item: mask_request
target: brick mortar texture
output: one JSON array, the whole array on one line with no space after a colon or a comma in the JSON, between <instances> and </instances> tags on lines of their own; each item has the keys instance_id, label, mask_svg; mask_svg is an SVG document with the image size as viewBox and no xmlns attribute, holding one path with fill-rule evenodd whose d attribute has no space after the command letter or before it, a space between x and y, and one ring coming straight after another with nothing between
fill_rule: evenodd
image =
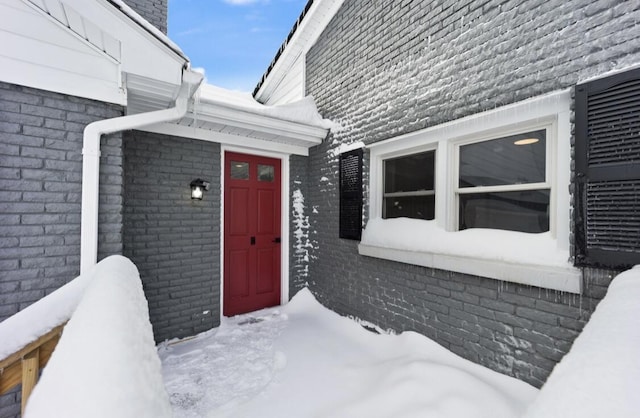
<instances>
[{"instance_id":1,"label":"brick mortar texture","mask_svg":"<svg viewBox=\"0 0 640 418\"><path fill-rule=\"evenodd\" d=\"M305 204L317 210L309 212L309 233L315 240L309 255L307 282L323 303L342 314L356 316L396 331L416 330L464 357L540 387L556 363L566 353L604 294L616 271L584 269L584 295L579 296L473 276L359 256L356 242L338 239L338 146L359 141L369 144L560 89L571 88L577 81L640 63L640 5L634 2L521 0L517 1L383 1L361 2L346 0L306 58L306 90L314 97L321 113L342 126L309 153ZM364 184L368 184L368 156L365 152ZM365 208L369 191L365 188Z\"/></svg>"},{"instance_id":2,"label":"brick mortar texture","mask_svg":"<svg viewBox=\"0 0 640 418\"><path fill-rule=\"evenodd\" d=\"M83 131L86 125L94 121L121 116L123 112L120 106L0 82L0 322L67 283L79 274ZM122 253L122 207L123 203L122 146L121 134L114 134L101 138L99 232L99 260L108 255ZM21 404L9 401L14 394L0 398L0 418L16 416Z\"/></svg>"},{"instance_id":3,"label":"brick mortar texture","mask_svg":"<svg viewBox=\"0 0 640 418\"><path fill-rule=\"evenodd\" d=\"M214 143L134 131L126 134L124 141L125 167L124 252L138 267L147 299L156 341L194 335L219 324L220 273L220 145ZM189 184L196 177L211 182L211 188L201 201L191 200Z\"/></svg>"},{"instance_id":4,"label":"brick mortar texture","mask_svg":"<svg viewBox=\"0 0 640 418\"><path fill-rule=\"evenodd\" d=\"M306 202L298 202L296 199L304 198L308 193L307 187L308 183L308 166L306 157L296 156L290 156L290 182L289 186L290 192L291 224L289 237L290 249L289 278L290 276L289 290L290 296L295 295L299 290L307 285L308 278L309 258L309 250L313 243L313 237L309 236L310 225L309 224L309 213L313 213L313 208L306 204ZM295 206L299 204L303 204L300 206Z\"/></svg>"}]
</instances>

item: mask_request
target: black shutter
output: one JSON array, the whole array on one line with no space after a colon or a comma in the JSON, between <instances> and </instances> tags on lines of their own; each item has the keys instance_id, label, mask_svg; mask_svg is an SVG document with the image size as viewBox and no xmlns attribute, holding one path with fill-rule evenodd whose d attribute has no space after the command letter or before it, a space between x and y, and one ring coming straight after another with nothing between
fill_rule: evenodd
<instances>
[{"instance_id":1,"label":"black shutter","mask_svg":"<svg viewBox=\"0 0 640 418\"><path fill-rule=\"evenodd\" d=\"M575 125L576 198L575 205L576 247L576 265L584 266L623 267L640 263L640 68L576 86Z\"/></svg>"},{"instance_id":2,"label":"black shutter","mask_svg":"<svg viewBox=\"0 0 640 418\"><path fill-rule=\"evenodd\" d=\"M362 179L363 157L363 149L358 149L341 154L339 161L340 183L339 187L340 199L339 237L348 239L361 240L362 224Z\"/></svg>"}]
</instances>

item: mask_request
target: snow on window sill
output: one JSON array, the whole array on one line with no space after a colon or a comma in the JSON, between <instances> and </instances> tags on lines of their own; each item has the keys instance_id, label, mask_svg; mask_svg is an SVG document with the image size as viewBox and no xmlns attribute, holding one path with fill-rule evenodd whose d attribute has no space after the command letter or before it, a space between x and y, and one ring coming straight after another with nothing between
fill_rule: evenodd
<instances>
[{"instance_id":1,"label":"snow on window sill","mask_svg":"<svg viewBox=\"0 0 640 418\"><path fill-rule=\"evenodd\" d=\"M363 255L411 264L463 273L500 280L579 294L581 293L581 271L570 264L568 250L558 249L556 241L549 233L531 234L509 231L482 229L472 229L455 232L448 232L438 227L434 221L428 221L401 218L397 219L372 219L368 223L359 246L359 253Z\"/></svg>"}]
</instances>

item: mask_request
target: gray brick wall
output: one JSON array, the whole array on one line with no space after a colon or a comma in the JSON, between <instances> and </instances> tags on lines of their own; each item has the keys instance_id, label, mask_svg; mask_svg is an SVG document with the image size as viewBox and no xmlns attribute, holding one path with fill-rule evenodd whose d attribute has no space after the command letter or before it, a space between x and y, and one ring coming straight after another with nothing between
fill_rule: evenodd
<instances>
[{"instance_id":1,"label":"gray brick wall","mask_svg":"<svg viewBox=\"0 0 640 418\"><path fill-rule=\"evenodd\" d=\"M640 35L636 23L640 17L640 5L633 2L597 1L463 1L361 2L347 0L307 56L306 88L315 98L322 115L342 124L342 129L331 134L323 144L310 150L306 204L318 212L309 214L310 233L317 239L309 258L309 285L323 303L343 314L356 316L393 330L417 330L464 357L540 387L558 360L565 354L602 296L615 272L591 269L584 270L584 295L578 296L488 279L359 256L356 242L338 239L338 161L334 151L342 143L362 141L368 144L574 85L578 81L640 62ZM368 162L365 154L365 178Z\"/></svg>"},{"instance_id":2,"label":"gray brick wall","mask_svg":"<svg viewBox=\"0 0 640 418\"><path fill-rule=\"evenodd\" d=\"M124 142L125 170L124 252L138 267L149 304L150 316L156 341L193 335L219 324L220 304L220 155L220 144L133 131L126 134ZM206 192L202 201L191 200L189 184L196 177L212 182L210 191Z\"/></svg>"},{"instance_id":3,"label":"gray brick wall","mask_svg":"<svg viewBox=\"0 0 640 418\"><path fill-rule=\"evenodd\" d=\"M83 128L90 122L123 115L121 107L83 99L0 82L0 322L68 282L79 274L82 161ZM122 252L122 142L119 133L102 138L100 168L99 258ZM19 407L15 402L15 394L0 398L0 418L14 416Z\"/></svg>"},{"instance_id":4,"label":"gray brick wall","mask_svg":"<svg viewBox=\"0 0 640 418\"><path fill-rule=\"evenodd\" d=\"M405 2L375 1L364 3L347 0L307 57L307 89L327 116L345 127L333 140L362 140L369 143L434 125L573 85L579 80L637 63L640 50L637 24L640 8L637 2L572 0L454 1L435 2L428 0Z\"/></svg>"},{"instance_id":5,"label":"gray brick wall","mask_svg":"<svg viewBox=\"0 0 640 418\"><path fill-rule=\"evenodd\" d=\"M167 0L125 0L125 3L161 31L166 34L167 32L167 24L168 2Z\"/></svg>"},{"instance_id":6,"label":"gray brick wall","mask_svg":"<svg viewBox=\"0 0 640 418\"><path fill-rule=\"evenodd\" d=\"M290 156L290 182L289 186L291 195L290 213L291 221L290 235L289 239L290 245L290 256L289 275L290 279L289 288L290 297L294 295L301 289L306 286L309 279L308 273L309 263L309 246L313 237L309 237L310 226L308 220L313 208L309 206L305 203L301 211L293 209L296 198L296 193L303 197L307 196L308 174L308 166L306 157L298 156Z\"/></svg>"}]
</instances>

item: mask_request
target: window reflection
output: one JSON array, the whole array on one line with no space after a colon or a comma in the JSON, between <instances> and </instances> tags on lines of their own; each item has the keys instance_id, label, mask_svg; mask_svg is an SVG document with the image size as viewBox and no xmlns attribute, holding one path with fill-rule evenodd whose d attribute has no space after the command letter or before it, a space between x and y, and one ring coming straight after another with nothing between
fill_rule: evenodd
<instances>
[{"instance_id":1,"label":"window reflection","mask_svg":"<svg viewBox=\"0 0 640 418\"><path fill-rule=\"evenodd\" d=\"M459 187L464 188L468 187L534 183L545 181L546 161L546 139L545 130L540 130L461 146L459 157L460 168L459 179Z\"/></svg>"},{"instance_id":2,"label":"window reflection","mask_svg":"<svg viewBox=\"0 0 640 418\"><path fill-rule=\"evenodd\" d=\"M268 182L273 182L274 180L274 167L270 165L265 165L259 164L258 167L258 179L259 181Z\"/></svg>"},{"instance_id":3,"label":"window reflection","mask_svg":"<svg viewBox=\"0 0 640 418\"><path fill-rule=\"evenodd\" d=\"M383 218L391 218L404 217L420 219L434 219L435 213L434 169L435 159L435 151L429 151L396 158L384 160L384 177Z\"/></svg>"},{"instance_id":4,"label":"window reflection","mask_svg":"<svg viewBox=\"0 0 640 418\"><path fill-rule=\"evenodd\" d=\"M459 229L476 228L487 228L509 230L531 233L541 233L549 230L549 212L550 190L532 190L526 191L487 193L477 193L460 195L460 216Z\"/></svg>"},{"instance_id":5,"label":"window reflection","mask_svg":"<svg viewBox=\"0 0 640 418\"><path fill-rule=\"evenodd\" d=\"M231 161L231 166L230 177L233 179L244 180L249 179L249 163L245 162Z\"/></svg>"}]
</instances>

